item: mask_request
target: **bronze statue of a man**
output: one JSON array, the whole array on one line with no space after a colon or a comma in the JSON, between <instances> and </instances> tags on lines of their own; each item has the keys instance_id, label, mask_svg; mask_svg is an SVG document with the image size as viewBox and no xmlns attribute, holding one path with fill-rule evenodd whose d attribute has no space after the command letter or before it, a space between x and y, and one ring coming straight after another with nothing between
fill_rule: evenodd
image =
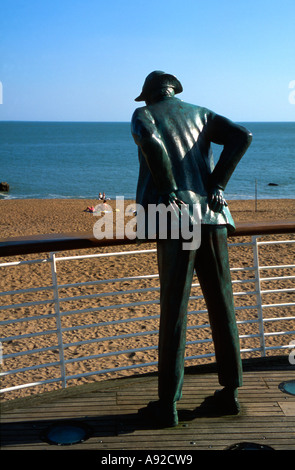
<instances>
[{"instance_id":1,"label":"bronze statue of a man","mask_svg":"<svg viewBox=\"0 0 295 470\"><path fill-rule=\"evenodd\" d=\"M205 108L181 101L174 95L183 91L182 85L175 76L159 71L154 71L146 77L140 96L134 101L145 101L146 105L135 110L132 119L132 135L138 147L140 165L136 201L147 210L149 205L163 203L182 209L185 204L193 215L193 207L197 206L201 215L201 246L197 249L184 250L181 238L157 239L157 250L160 284L160 320L158 370L158 388L159 400L150 403L141 411L142 415L151 417L158 426L174 426L178 424L177 401L181 398L183 382L187 308L193 275L195 269L206 301L214 345L219 381L225 387L214 394L214 402L225 414L235 414L239 412L237 392L242 383L242 369L238 333L235 316L227 247L227 231L236 229L223 194L224 190L236 166L250 144L253 137L248 130ZM215 167L211 150L211 142L222 145L223 149Z\"/></svg>"}]
</instances>

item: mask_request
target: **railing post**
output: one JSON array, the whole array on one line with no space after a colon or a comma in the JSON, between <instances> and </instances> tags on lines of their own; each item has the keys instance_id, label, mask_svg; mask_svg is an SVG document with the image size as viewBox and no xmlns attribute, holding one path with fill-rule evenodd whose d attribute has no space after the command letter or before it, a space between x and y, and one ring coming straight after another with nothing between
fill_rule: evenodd
<instances>
[{"instance_id":1,"label":"railing post","mask_svg":"<svg viewBox=\"0 0 295 470\"><path fill-rule=\"evenodd\" d=\"M66 374L65 367L64 352L63 345L62 330L60 312L60 308L58 288L56 265L55 253L50 253L51 268L52 276L53 287L54 299L55 314L57 330L58 344L59 353L60 361L61 379L63 388L66 388Z\"/></svg>"},{"instance_id":2,"label":"railing post","mask_svg":"<svg viewBox=\"0 0 295 470\"><path fill-rule=\"evenodd\" d=\"M262 358L266 356L264 331L263 314L262 302L261 287L260 277L259 262L258 246L257 241L258 236L252 236L253 250L254 265L255 279L255 286L257 306L258 319L260 339L261 354Z\"/></svg>"}]
</instances>

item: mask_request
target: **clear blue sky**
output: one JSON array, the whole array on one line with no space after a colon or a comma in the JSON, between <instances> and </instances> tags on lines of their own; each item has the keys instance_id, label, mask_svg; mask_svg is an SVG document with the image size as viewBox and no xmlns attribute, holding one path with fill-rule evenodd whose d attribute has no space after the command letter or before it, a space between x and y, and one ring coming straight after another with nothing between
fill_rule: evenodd
<instances>
[{"instance_id":1,"label":"clear blue sky","mask_svg":"<svg viewBox=\"0 0 295 470\"><path fill-rule=\"evenodd\" d=\"M288 99L292 90L289 85L295 78L295 0L289 0L97 0L1 0L0 21L0 81L3 87L3 102L0 106L0 120L99 121L129 121L137 104L134 100L141 90L144 79L151 71L159 69L176 75L183 84L184 92L178 97L186 101L205 106L236 121L295 121L295 105Z\"/></svg>"}]
</instances>

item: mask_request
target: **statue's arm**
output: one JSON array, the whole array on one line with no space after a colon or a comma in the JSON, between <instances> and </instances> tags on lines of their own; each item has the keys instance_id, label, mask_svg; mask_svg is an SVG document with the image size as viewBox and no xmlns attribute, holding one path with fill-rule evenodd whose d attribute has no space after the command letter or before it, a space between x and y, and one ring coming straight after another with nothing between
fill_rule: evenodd
<instances>
[{"instance_id":1,"label":"statue's arm","mask_svg":"<svg viewBox=\"0 0 295 470\"><path fill-rule=\"evenodd\" d=\"M156 187L158 191L159 195L166 195L177 190L177 185L173 173L170 159L164 144L152 120L147 118L143 113L139 114L136 110L132 119L131 131L135 142L141 150L149 168Z\"/></svg>"},{"instance_id":2,"label":"statue's arm","mask_svg":"<svg viewBox=\"0 0 295 470\"><path fill-rule=\"evenodd\" d=\"M209 179L209 205L212 210L217 211L221 211L223 206L227 205L223 195L223 192L238 163L248 148L252 140L252 134L245 128L232 122L228 119L216 114L214 114L208 119L207 134L207 138L212 142L222 145L224 146L219 159Z\"/></svg>"},{"instance_id":3,"label":"statue's arm","mask_svg":"<svg viewBox=\"0 0 295 470\"><path fill-rule=\"evenodd\" d=\"M213 188L217 188L224 190L232 174L240 160L245 153L252 141L252 134L244 127L234 123L228 119L216 114L214 114L210 120L208 120L207 136L211 142L222 145L224 146L219 159L210 177L210 186Z\"/></svg>"}]
</instances>

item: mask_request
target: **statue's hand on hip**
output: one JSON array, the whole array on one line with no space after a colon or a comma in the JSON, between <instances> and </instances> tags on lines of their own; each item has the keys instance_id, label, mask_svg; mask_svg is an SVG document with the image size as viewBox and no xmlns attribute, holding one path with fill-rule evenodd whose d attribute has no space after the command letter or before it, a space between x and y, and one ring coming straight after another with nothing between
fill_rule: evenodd
<instances>
[{"instance_id":1,"label":"statue's hand on hip","mask_svg":"<svg viewBox=\"0 0 295 470\"><path fill-rule=\"evenodd\" d=\"M187 205L182 201L182 200L178 198L174 192L170 192L170 193L162 195L161 196L159 202L164 204L167 206L171 204L174 205L176 205L179 209L181 212L182 207Z\"/></svg>"},{"instance_id":2,"label":"statue's hand on hip","mask_svg":"<svg viewBox=\"0 0 295 470\"><path fill-rule=\"evenodd\" d=\"M209 208L215 212L221 212L223 208L223 207L228 205L224 197L223 192L220 188L215 188L209 192L208 199Z\"/></svg>"}]
</instances>

